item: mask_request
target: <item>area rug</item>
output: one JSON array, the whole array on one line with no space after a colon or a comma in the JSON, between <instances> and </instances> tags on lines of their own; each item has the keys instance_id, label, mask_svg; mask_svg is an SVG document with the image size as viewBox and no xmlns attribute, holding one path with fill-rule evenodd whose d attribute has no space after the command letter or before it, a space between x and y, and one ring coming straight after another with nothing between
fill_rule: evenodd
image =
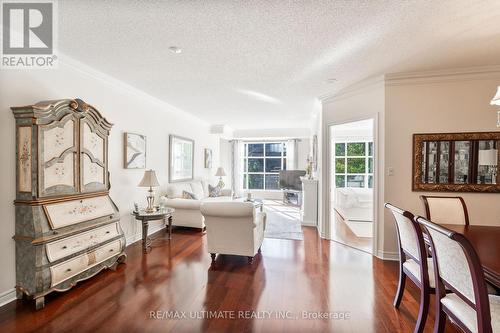
<instances>
[{"instance_id":1,"label":"area rug","mask_svg":"<svg viewBox=\"0 0 500 333\"><path fill-rule=\"evenodd\" d=\"M266 212L267 216L265 235L266 238L286 239L297 240L303 240L303 236L300 218L300 212L298 207L285 205L277 200L264 200L264 211Z\"/></svg>"}]
</instances>

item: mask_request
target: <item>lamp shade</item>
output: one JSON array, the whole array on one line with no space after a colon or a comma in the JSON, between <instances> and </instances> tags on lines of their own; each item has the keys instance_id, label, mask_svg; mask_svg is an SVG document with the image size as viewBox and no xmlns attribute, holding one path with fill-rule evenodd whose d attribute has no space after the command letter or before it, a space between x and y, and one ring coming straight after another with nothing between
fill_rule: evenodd
<instances>
[{"instance_id":1,"label":"lamp shade","mask_svg":"<svg viewBox=\"0 0 500 333\"><path fill-rule=\"evenodd\" d=\"M494 149L491 149L487 150L479 150L478 159L478 163L479 165L488 166L496 166L498 163L498 150Z\"/></svg>"},{"instance_id":2,"label":"lamp shade","mask_svg":"<svg viewBox=\"0 0 500 333\"><path fill-rule=\"evenodd\" d=\"M498 86L497 91L495 95L492 100L491 99L490 105L499 105L500 107L500 86Z\"/></svg>"},{"instance_id":3,"label":"lamp shade","mask_svg":"<svg viewBox=\"0 0 500 333\"><path fill-rule=\"evenodd\" d=\"M154 170L146 170L142 179L138 186L141 187L155 187L159 186L159 183L156 174Z\"/></svg>"},{"instance_id":4,"label":"lamp shade","mask_svg":"<svg viewBox=\"0 0 500 333\"><path fill-rule=\"evenodd\" d=\"M216 172L215 176L222 177L222 176L226 176L226 174L223 168L222 167L218 167L217 171Z\"/></svg>"}]
</instances>

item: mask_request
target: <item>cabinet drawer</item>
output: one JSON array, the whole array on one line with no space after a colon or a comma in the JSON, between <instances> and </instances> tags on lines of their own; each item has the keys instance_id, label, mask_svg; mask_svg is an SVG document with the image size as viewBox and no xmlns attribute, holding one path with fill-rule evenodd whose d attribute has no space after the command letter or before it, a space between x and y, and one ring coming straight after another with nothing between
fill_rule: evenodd
<instances>
[{"instance_id":1,"label":"cabinet drawer","mask_svg":"<svg viewBox=\"0 0 500 333\"><path fill-rule=\"evenodd\" d=\"M50 268L51 273L52 281L51 285L52 287L82 272L86 269L88 265L88 261L87 254L86 254L73 258L66 262L57 265Z\"/></svg>"},{"instance_id":2,"label":"cabinet drawer","mask_svg":"<svg viewBox=\"0 0 500 333\"><path fill-rule=\"evenodd\" d=\"M52 229L56 229L76 224L82 222L87 221L114 214L115 211L111 202L108 196L101 196L97 197L78 200L74 200L58 203L43 205L48 219Z\"/></svg>"},{"instance_id":3,"label":"cabinet drawer","mask_svg":"<svg viewBox=\"0 0 500 333\"><path fill-rule=\"evenodd\" d=\"M102 246L90 252L86 253L54 266L50 267L51 277L51 285L52 287L72 277L77 275L94 266L112 257L121 252L123 244L121 240L117 240Z\"/></svg>"},{"instance_id":4,"label":"cabinet drawer","mask_svg":"<svg viewBox=\"0 0 500 333\"><path fill-rule=\"evenodd\" d=\"M105 226L57 241L49 243L46 246L47 259L51 262L53 262L70 255L86 249L93 246L120 235L118 223L119 222L111 224Z\"/></svg>"},{"instance_id":5,"label":"cabinet drawer","mask_svg":"<svg viewBox=\"0 0 500 333\"><path fill-rule=\"evenodd\" d=\"M94 251L96 263L99 263L108 259L121 252L123 246L121 241L119 240L118 240L98 248Z\"/></svg>"}]
</instances>

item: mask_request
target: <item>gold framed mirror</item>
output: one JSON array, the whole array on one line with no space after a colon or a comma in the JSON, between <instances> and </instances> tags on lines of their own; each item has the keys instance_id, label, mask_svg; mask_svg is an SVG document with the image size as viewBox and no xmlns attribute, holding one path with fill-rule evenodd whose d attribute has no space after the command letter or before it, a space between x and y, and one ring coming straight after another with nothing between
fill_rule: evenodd
<instances>
[{"instance_id":1,"label":"gold framed mirror","mask_svg":"<svg viewBox=\"0 0 500 333\"><path fill-rule=\"evenodd\" d=\"M500 163L500 132L468 132L462 133L413 134L413 174L412 191L420 191L461 192L500 192L500 175L497 170Z\"/></svg>"}]
</instances>

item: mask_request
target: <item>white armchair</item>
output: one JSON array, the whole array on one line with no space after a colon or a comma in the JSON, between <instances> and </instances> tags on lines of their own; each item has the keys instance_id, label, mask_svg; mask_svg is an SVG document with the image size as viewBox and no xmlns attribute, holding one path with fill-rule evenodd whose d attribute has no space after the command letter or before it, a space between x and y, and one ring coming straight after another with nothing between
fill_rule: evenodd
<instances>
[{"instance_id":1,"label":"white armchair","mask_svg":"<svg viewBox=\"0 0 500 333\"><path fill-rule=\"evenodd\" d=\"M201 202L201 212L205 219L208 250L211 254L214 263L216 254L226 254L246 256L251 264L255 255L259 252L263 241L266 219L266 214L257 210L252 202L231 202Z\"/></svg>"}]
</instances>

